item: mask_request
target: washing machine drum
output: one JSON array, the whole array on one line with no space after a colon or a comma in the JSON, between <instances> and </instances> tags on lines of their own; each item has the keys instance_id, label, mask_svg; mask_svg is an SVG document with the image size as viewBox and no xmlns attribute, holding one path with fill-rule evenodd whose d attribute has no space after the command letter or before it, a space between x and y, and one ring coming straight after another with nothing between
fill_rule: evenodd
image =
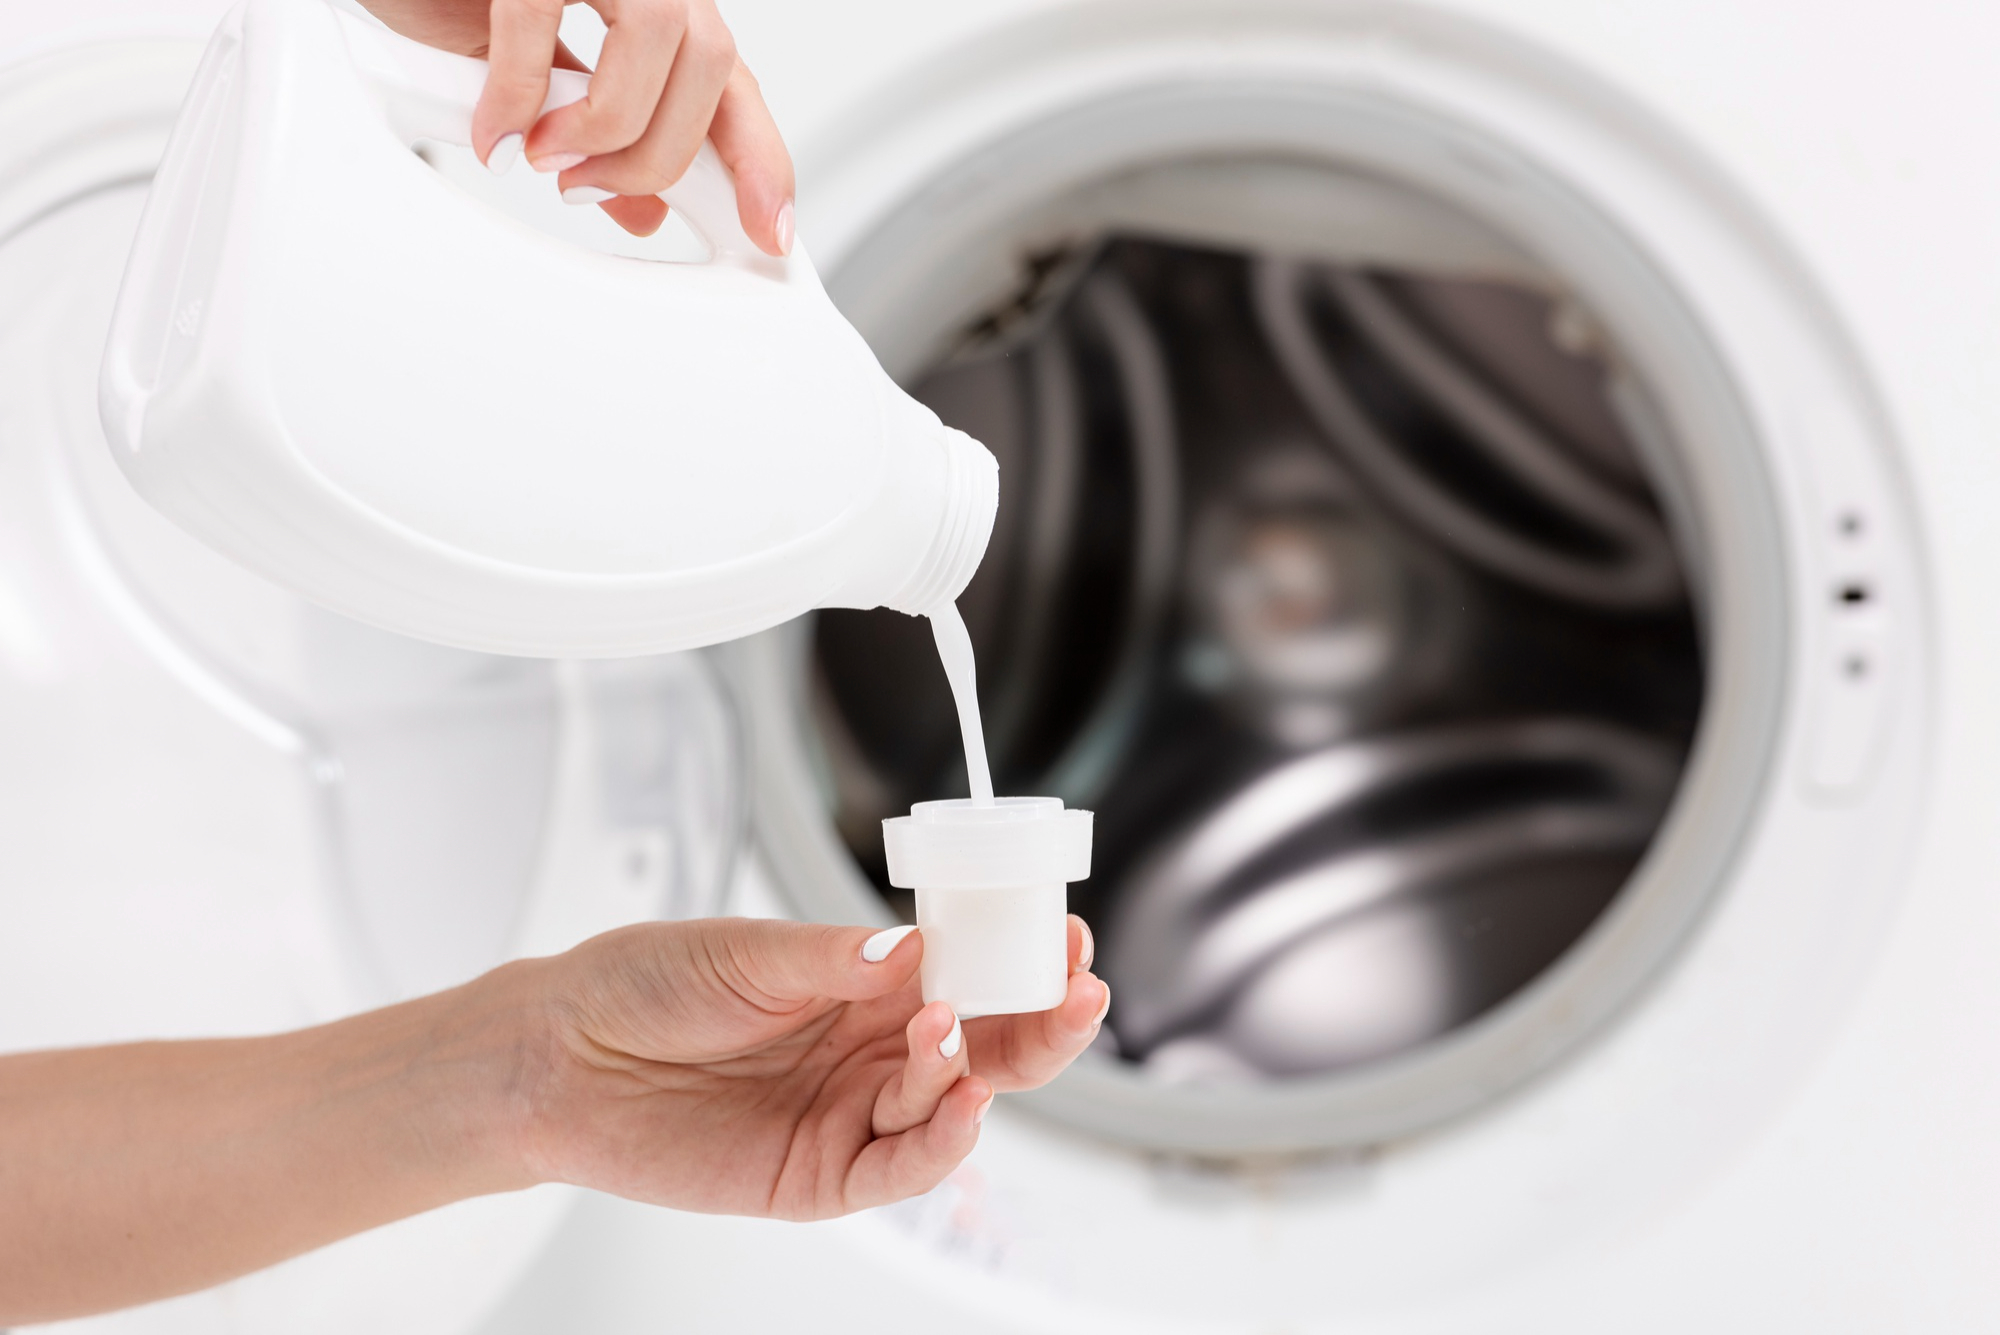
<instances>
[{"instance_id":1,"label":"washing machine drum","mask_svg":"<svg viewBox=\"0 0 2000 1335\"><path fill-rule=\"evenodd\" d=\"M1704 694L1697 583L1682 565L1616 389L1615 353L1575 307L1523 285L1232 252L1116 235L1041 261L1028 297L986 315L915 388L946 421L984 440L1002 461L1002 504L986 563L960 603L976 643L992 764L1001 791L1054 794L1099 813L1096 867L1072 902L1097 928L1100 966L1118 999L1102 1044L1145 1076L1171 1083L1264 1082L1342 1072L1423 1048L1500 1004L1562 957L1616 897L1664 818L1691 745ZM887 612L827 612L814 629L814 723L829 762L835 822L854 858L907 916L882 872L879 819L965 785L951 704L923 625Z\"/></svg>"}]
</instances>

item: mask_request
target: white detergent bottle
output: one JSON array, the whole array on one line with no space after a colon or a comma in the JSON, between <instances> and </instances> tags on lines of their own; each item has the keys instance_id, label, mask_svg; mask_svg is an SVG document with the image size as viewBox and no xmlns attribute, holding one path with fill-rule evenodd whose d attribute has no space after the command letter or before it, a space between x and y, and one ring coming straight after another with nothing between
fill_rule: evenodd
<instances>
[{"instance_id":1,"label":"white detergent bottle","mask_svg":"<svg viewBox=\"0 0 2000 1335\"><path fill-rule=\"evenodd\" d=\"M549 237L469 199L411 152L417 140L467 143L486 64L425 47L320 0L246 0L218 29L186 102L145 210L118 302L101 377L101 412L114 455L140 494L190 533L245 566L331 608L393 630L486 652L602 657L677 650L757 632L815 607L891 607L917 615L948 605L971 578L990 534L998 487L992 455L899 390L827 298L801 247L785 260L763 255L741 230L731 176L709 145L665 197L711 252L704 263L674 264L603 255ZM582 98L586 76L555 71L548 107Z\"/></svg>"}]
</instances>

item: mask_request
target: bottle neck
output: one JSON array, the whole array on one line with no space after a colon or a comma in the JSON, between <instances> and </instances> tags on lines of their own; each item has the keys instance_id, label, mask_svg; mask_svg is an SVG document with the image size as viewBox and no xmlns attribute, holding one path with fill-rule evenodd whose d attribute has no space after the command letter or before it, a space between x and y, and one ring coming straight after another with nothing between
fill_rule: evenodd
<instances>
[{"instance_id":1,"label":"bottle neck","mask_svg":"<svg viewBox=\"0 0 2000 1335\"><path fill-rule=\"evenodd\" d=\"M913 615L924 615L956 600L975 574L990 538L997 509L998 491L997 460L981 445L963 432L938 424L944 460L942 496L936 527L925 555L913 569L907 582L882 605Z\"/></svg>"}]
</instances>

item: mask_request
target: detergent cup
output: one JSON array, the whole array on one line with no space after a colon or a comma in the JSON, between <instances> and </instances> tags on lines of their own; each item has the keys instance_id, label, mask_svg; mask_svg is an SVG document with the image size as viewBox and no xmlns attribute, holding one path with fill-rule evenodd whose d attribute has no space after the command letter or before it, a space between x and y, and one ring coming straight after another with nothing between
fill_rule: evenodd
<instances>
[{"instance_id":1,"label":"detergent cup","mask_svg":"<svg viewBox=\"0 0 2000 1335\"><path fill-rule=\"evenodd\" d=\"M1054 797L1002 797L987 805L967 799L917 803L909 815L883 821L890 884L916 890L917 921L923 937L922 990L926 1001L946 1000L961 1017L1042 1011L1060 1004L1068 989L1067 884L1089 875L1093 824L1092 812L1066 809Z\"/></svg>"}]
</instances>

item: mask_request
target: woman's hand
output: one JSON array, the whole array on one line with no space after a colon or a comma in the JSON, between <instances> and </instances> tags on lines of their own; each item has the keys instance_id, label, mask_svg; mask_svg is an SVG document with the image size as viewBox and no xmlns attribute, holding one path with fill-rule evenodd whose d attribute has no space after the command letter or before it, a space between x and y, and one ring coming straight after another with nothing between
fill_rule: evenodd
<instances>
[{"instance_id":1,"label":"woman's hand","mask_svg":"<svg viewBox=\"0 0 2000 1335\"><path fill-rule=\"evenodd\" d=\"M748 237L773 256L787 254L793 241L793 169L781 137L712 0L586 0L606 22L607 34L587 98L538 118L552 67L583 68L557 39L566 0L362 0L368 9L394 30L432 46L489 60L492 69L473 120L473 148L494 170L505 170L523 153L537 170L556 173L565 201L598 204L631 233L650 235L668 212L658 193L680 179L706 136L736 174L739 214Z\"/></svg>"},{"instance_id":2,"label":"woman's hand","mask_svg":"<svg viewBox=\"0 0 2000 1335\"><path fill-rule=\"evenodd\" d=\"M917 1194L938 1184L971 1150L994 1092L1030 1088L1047 1082L1090 1044L1109 1006L1108 988L1089 973L1091 938L1080 919L1070 918L1071 977L1065 1001L1049 1012L958 1021L944 1002L923 1005L916 980L922 937L908 928L889 933L761 920L720 920L646 925L604 935L563 956L532 964L549 1031L528 1066L521 1147L531 1174L682 1209L809 1219L836 1215Z\"/></svg>"},{"instance_id":3,"label":"woman's hand","mask_svg":"<svg viewBox=\"0 0 2000 1335\"><path fill-rule=\"evenodd\" d=\"M972 1149L992 1094L1048 1081L1090 1043L1108 1007L1108 989L1088 973L1091 941L1080 920L1071 919L1068 995L1054 1011L957 1022L945 1004L922 1005L917 982L921 936L748 919L646 924L603 935L560 956L511 963L458 988L306 1030L252 1038L148 1043L0 1056L0 1326L76 1316L204 1288L336 1239L457 1200L557 1179L685 1209L815 1219L894 1200L932 1188Z\"/></svg>"}]
</instances>

